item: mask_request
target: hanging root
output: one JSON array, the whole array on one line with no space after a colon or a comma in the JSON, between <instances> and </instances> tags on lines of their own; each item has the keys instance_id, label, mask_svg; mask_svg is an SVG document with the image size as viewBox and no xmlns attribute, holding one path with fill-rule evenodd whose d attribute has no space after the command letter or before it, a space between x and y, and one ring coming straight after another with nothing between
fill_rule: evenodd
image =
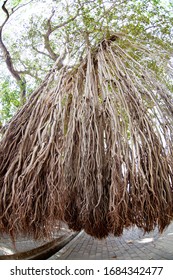
<instances>
[{"instance_id":1,"label":"hanging root","mask_svg":"<svg viewBox=\"0 0 173 280\"><path fill-rule=\"evenodd\" d=\"M173 217L173 156L172 152L173 134L173 105L168 89L162 86L151 69L147 69L136 61L117 41L103 40L95 51L89 50L86 57L77 69L70 72L63 68L57 73L53 70L40 87L12 120L6 133L0 144L0 232L10 234L14 237L20 233L32 236L36 239L49 236L61 221L65 221L71 229L78 231L83 229L89 234L98 238L105 238L110 232L117 236L121 235L124 228L135 225L149 232L157 226L161 232L170 223ZM137 47L133 50L144 56L143 50Z\"/></svg>"}]
</instances>

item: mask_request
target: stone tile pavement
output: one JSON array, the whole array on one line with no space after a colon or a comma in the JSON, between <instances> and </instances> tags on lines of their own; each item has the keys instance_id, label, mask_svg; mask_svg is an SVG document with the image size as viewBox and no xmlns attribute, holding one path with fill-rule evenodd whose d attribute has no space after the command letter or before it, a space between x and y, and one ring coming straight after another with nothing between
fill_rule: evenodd
<instances>
[{"instance_id":1,"label":"stone tile pavement","mask_svg":"<svg viewBox=\"0 0 173 280\"><path fill-rule=\"evenodd\" d=\"M56 260L62 260L66 259L71 260L92 260L105 260L109 259L126 260L158 260L162 259L169 260L173 260L173 223L161 234L159 234L157 229L149 234L144 234L140 229L136 228L132 228L124 231L123 235L120 237L109 236L106 240L98 240L91 237L84 232L83 231L62 249L49 259Z\"/></svg>"}]
</instances>

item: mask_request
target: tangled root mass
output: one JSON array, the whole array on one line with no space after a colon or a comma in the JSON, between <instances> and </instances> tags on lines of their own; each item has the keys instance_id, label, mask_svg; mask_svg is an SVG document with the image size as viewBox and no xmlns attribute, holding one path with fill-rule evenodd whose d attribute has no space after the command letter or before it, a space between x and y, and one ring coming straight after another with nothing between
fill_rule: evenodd
<instances>
[{"instance_id":1,"label":"tangled root mass","mask_svg":"<svg viewBox=\"0 0 173 280\"><path fill-rule=\"evenodd\" d=\"M48 75L40 87L32 95L28 101L12 120L0 144L0 232L15 236L19 234L30 235L37 239L49 236L61 221L65 221L72 230L79 231L83 229L89 234L97 238L105 238L110 232L117 236L122 234L124 228L135 225L147 232L152 231L157 225L161 232L171 221L173 217L173 151L172 146L173 129L173 109L171 96L167 88L157 80L155 74L133 59L116 41L105 40L94 50L89 50L86 57L77 68L69 71L65 67L56 73L55 69ZM56 84L52 89L52 83Z\"/></svg>"}]
</instances>

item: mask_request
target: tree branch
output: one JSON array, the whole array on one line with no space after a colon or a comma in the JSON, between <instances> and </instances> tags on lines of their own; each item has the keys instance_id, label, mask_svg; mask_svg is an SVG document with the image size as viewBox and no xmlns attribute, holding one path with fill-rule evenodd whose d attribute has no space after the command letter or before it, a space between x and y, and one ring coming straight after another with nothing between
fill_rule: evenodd
<instances>
[{"instance_id":1,"label":"tree branch","mask_svg":"<svg viewBox=\"0 0 173 280\"><path fill-rule=\"evenodd\" d=\"M44 40L44 44L45 48L48 52L51 58L55 61L57 60L58 56L53 50L50 44L50 40L49 37L50 35L47 31L47 33L43 35Z\"/></svg>"},{"instance_id":2,"label":"tree branch","mask_svg":"<svg viewBox=\"0 0 173 280\"><path fill-rule=\"evenodd\" d=\"M51 58L55 61L57 60L58 56L53 50L50 44L50 36L53 31L52 30L51 20L55 12L53 9L51 16L48 19L46 24L47 26L47 31L44 35L43 33L44 43L45 49L47 50Z\"/></svg>"},{"instance_id":3,"label":"tree branch","mask_svg":"<svg viewBox=\"0 0 173 280\"><path fill-rule=\"evenodd\" d=\"M2 29L8 20L10 16L8 11L5 5L6 5L6 4L8 0L4 1L4 2L2 6L2 9L6 15L6 17L3 23L0 27L0 30L2 30Z\"/></svg>"},{"instance_id":4,"label":"tree branch","mask_svg":"<svg viewBox=\"0 0 173 280\"><path fill-rule=\"evenodd\" d=\"M42 79L39 78L38 75L36 75L32 73L27 69L25 70L18 71L18 73L24 75L28 75L35 79L40 81L41 83Z\"/></svg>"},{"instance_id":5,"label":"tree branch","mask_svg":"<svg viewBox=\"0 0 173 280\"><path fill-rule=\"evenodd\" d=\"M167 21L161 21L157 23L149 26L144 29L146 31L153 28L157 28L163 25L164 24L168 24L171 22Z\"/></svg>"},{"instance_id":6,"label":"tree branch","mask_svg":"<svg viewBox=\"0 0 173 280\"><path fill-rule=\"evenodd\" d=\"M4 1L4 2L2 6L2 9L6 15L6 17L3 23L0 28L0 48L2 52L3 56L4 59L8 69L11 74L15 79L20 88L21 94L21 103L23 104L25 100L26 90L26 83L25 79L20 76L18 72L14 67L13 63L12 58L6 46L3 41L2 35L3 31L3 28L7 22L10 16L10 15L6 7L6 4L8 0Z\"/></svg>"},{"instance_id":7,"label":"tree branch","mask_svg":"<svg viewBox=\"0 0 173 280\"><path fill-rule=\"evenodd\" d=\"M6 5L8 1L9 0L5 0L2 6L2 9L6 15L6 18L2 25L1 24L0 28L3 28L6 23L11 15L15 13L16 11L25 6L29 4L35 0L31 0L28 2L19 6L18 5L13 8L12 7L11 14L9 14L9 12L6 7Z\"/></svg>"},{"instance_id":8,"label":"tree branch","mask_svg":"<svg viewBox=\"0 0 173 280\"><path fill-rule=\"evenodd\" d=\"M65 26L66 25L72 21L76 19L79 14L79 10L78 10L76 15L68 20L58 25L54 25L56 26L52 27L52 31L50 32L53 32L58 29Z\"/></svg>"},{"instance_id":9,"label":"tree branch","mask_svg":"<svg viewBox=\"0 0 173 280\"><path fill-rule=\"evenodd\" d=\"M31 45L33 49L34 50L38 53L45 56L49 57L51 60L52 58L50 55L50 54L47 53L39 50L36 46L35 47L32 39L32 44Z\"/></svg>"},{"instance_id":10,"label":"tree branch","mask_svg":"<svg viewBox=\"0 0 173 280\"><path fill-rule=\"evenodd\" d=\"M12 59L8 50L3 42L2 36L2 32L0 30L0 48L2 52L3 56L4 59L8 69L12 75L17 81L18 83L21 79L18 73L14 68L13 64Z\"/></svg>"},{"instance_id":11,"label":"tree branch","mask_svg":"<svg viewBox=\"0 0 173 280\"><path fill-rule=\"evenodd\" d=\"M53 15L54 17L55 11L56 10L53 10L50 16L47 21L46 26L47 24L47 31L44 35L43 33L42 35L44 39L44 44L45 48L48 52L51 58L55 61L58 59L59 55L56 54L53 50L50 43L50 36L53 32L62 27L66 25L75 19L76 19L79 14L79 10L77 10L77 12L75 16L60 24L53 26L52 26L51 22ZM65 52L62 59L60 59L58 66L59 70L63 65L63 60L65 56L66 53Z\"/></svg>"},{"instance_id":12,"label":"tree branch","mask_svg":"<svg viewBox=\"0 0 173 280\"><path fill-rule=\"evenodd\" d=\"M9 13L5 6L8 0L4 1L4 2L2 6L2 10L6 13L8 19L9 17Z\"/></svg>"},{"instance_id":13,"label":"tree branch","mask_svg":"<svg viewBox=\"0 0 173 280\"><path fill-rule=\"evenodd\" d=\"M12 9L12 13L13 13L20 9L21 8L22 8L27 5L34 1L35 0L30 0L30 1L26 3L19 6L18 5L13 8ZM9 0L7 0L7 1L8 1Z\"/></svg>"}]
</instances>

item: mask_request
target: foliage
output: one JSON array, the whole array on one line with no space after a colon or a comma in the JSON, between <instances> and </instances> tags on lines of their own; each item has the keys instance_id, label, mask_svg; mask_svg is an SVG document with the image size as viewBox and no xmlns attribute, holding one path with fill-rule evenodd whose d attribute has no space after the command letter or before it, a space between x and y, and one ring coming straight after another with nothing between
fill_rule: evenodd
<instances>
[{"instance_id":1,"label":"foliage","mask_svg":"<svg viewBox=\"0 0 173 280\"><path fill-rule=\"evenodd\" d=\"M20 94L19 90L15 88L14 83L12 84L11 85L9 80L5 80L0 86L0 101L1 105L0 114L0 122L3 123L5 119L5 121L9 121L14 114L20 106Z\"/></svg>"}]
</instances>

